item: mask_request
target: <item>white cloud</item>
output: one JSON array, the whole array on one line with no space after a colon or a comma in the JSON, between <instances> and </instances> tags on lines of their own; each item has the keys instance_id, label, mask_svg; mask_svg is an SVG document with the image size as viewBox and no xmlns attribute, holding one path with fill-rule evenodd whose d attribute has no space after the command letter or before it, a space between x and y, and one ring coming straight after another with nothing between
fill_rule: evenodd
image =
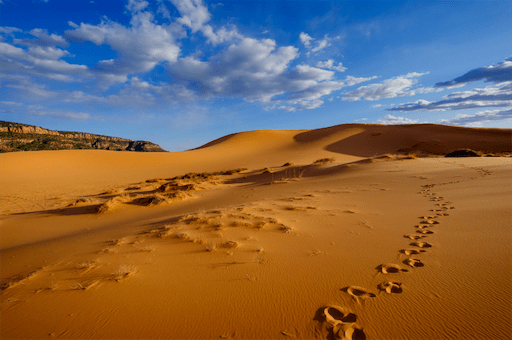
<instances>
[{"instance_id":1,"label":"white cloud","mask_svg":"<svg viewBox=\"0 0 512 340\"><path fill-rule=\"evenodd\" d=\"M23 103L16 102L10 101L0 101L0 104L8 106L23 106Z\"/></svg>"},{"instance_id":2,"label":"white cloud","mask_svg":"<svg viewBox=\"0 0 512 340\"><path fill-rule=\"evenodd\" d=\"M437 123L452 125L473 126L475 127L484 125L483 123L494 121L500 121L512 119L512 109L508 110L487 110L478 112L474 115L466 114L459 114L454 118L445 120L444 118Z\"/></svg>"},{"instance_id":3,"label":"white cloud","mask_svg":"<svg viewBox=\"0 0 512 340\"><path fill-rule=\"evenodd\" d=\"M376 105L372 105L371 108L377 108L382 106L382 104L374 104Z\"/></svg>"},{"instance_id":4,"label":"white cloud","mask_svg":"<svg viewBox=\"0 0 512 340\"><path fill-rule=\"evenodd\" d=\"M30 105L26 111L24 111L24 114L36 116L49 116L55 118L61 119L84 120L89 120L93 119L96 120L100 118L94 117L87 113L66 110L54 109L47 108L40 105Z\"/></svg>"},{"instance_id":5,"label":"white cloud","mask_svg":"<svg viewBox=\"0 0 512 340\"><path fill-rule=\"evenodd\" d=\"M489 110L481 111L475 114L460 114L452 119L438 121L442 124L448 124L470 126L481 126L485 122L506 120L512 117L512 104L512 56L497 64L475 69L468 72L462 76L450 81L436 84L436 88L449 89L466 85L471 82L482 80L495 84L484 88L476 88L466 91L454 92L444 96L442 100L432 102L424 100L420 100L410 103L403 103L386 110L390 111L399 111L403 112L420 110L425 111L439 111L452 110L479 109L495 107L507 108L504 110Z\"/></svg>"},{"instance_id":6,"label":"white cloud","mask_svg":"<svg viewBox=\"0 0 512 340\"><path fill-rule=\"evenodd\" d=\"M511 56L496 64L495 65L487 66L471 70L463 75L450 81L438 83L434 86L439 87L449 88L460 87L466 85L471 82L482 80L496 84L512 81L512 56Z\"/></svg>"},{"instance_id":7,"label":"white cloud","mask_svg":"<svg viewBox=\"0 0 512 340\"><path fill-rule=\"evenodd\" d=\"M317 99L343 87L344 83L331 80L335 72L305 65L298 65L292 69L288 66L298 55L297 49L291 46L276 48L275 40L267 39L260 40L249 38L244 38L238 43L230 45L227 49L205 61L190 57L182 58L176 63L166 65L170 74L178 83L183 84L201 98L210 98L215 96L238 97L250 102L255 101L280 104L289 111L291 107L296 109L317 107L321 104Z\"/></svg>"},{"instance_id":8,"label":"white cloud","mask_svg":"<svg viewBox=\"0 0 512 340\"><path fill-rule=\"evenodd\" d=\"M77 75L84 75L87 70L85 65L70 64L62 60L57 60L62 56L67 54L67 52L54 47L29 47L28 51L7 43L0 42L0 72L7 74L30 74L35 76L39 76L62 81L73 81Z\"/></svg>"},{"instance_id":9,"label":"white cloud","mask_svg":"<svg viewBox=\"0 0 512 340\"><path fill-rule=\"evenodd\" d=\"M424 100L419 100L415 102L399 104L398 106L386 109L390 111L399 111L403 112L420 110L429 111L459 110L466 109L490 107L512 107L512 81L501 83L496 86L490 86L483 88L475 88L471 90L459 92L454 92L442 98L444 99L436 102L431 102Z\"/></svg>"},{"instance_id":10,"label":"white cloud","mask_svg":"<svg viewBox=\"0 0 512 340\"><path fill-rule=\"evenodd\" d=\"M141 80L137 77L132 77L117 94L113 94L106 96L97 95L86 93L82 91L73 91L69 93L63 93L59 94L63 101L67 103L79 103L88 102L101 103L119 107L168 107L168 103L182 101L191 101L197 98L193 92L187 89L183 85L175 84L162 83L155 85Z\"/></svg>"},{"instance_id":11,"label":"white cloud","mask_svg":"<svg viewBox=\"0 0 512 340\"><path fill-rule=\"evenodd\" d=\"M37 28L28 32L33 36L38 39L14 39L13 44L29 46L40 46L44 47L57 46L68 46L69 44L66 39L59 35L55 34L49 34L47 30Z\"/></svg>"},{"instance_id":12,"label":"white cloud","mask_svg":"<svg viewBox=\"0 0 512 340\"><path fill-rule=\"evenodd\" d=\"M433 91L426 88L423 88L412 90L411 87L418 83L417 78L428 73L419 73L413 72L408 74L385 80L383 82L376 84L372 84L360 87L357 89L346 93L341 100L356 101L363 99L372 101L387 98L392 98L400 96L410 96L419 92L423 93L429 91Z\"/></svg>"},{"instance_id":13,"label":"white cloud","mask_svg":"<svg viewBox=\"0 0 512 340\"><path fill-rule=\"evenodd\" d=\"M334 64L334 60L332 59L328 59L330 60L324 61L325 62L319 61L316 65L316 67L323 68L331 69L335 70L339 72L343 72L346 71L347 68L343 66L341 62L340 61L336 67Z\"/></svg>"},{"instance_id":14,"label":"white cloud","mask_svg":"<svg viewBox=\"0 0 512 340\"><path fill-rule=\"evenodd\" d=\"M5 27L0 26L0 34L11 35L12 35L13 32L22 32L22 30L18 28L14 27L10 27L4 26Z\"/></svg>"},{"instance_id":15,"label":"white cloud","mask_svg":"<svg viewBox=\"0 0 512 340\"><path fill-rule=\"evenodd\" d=\"M281 105L279 108L288 112L292 112L300 110L309 109L314 109L319 107L324 103L323 101L318 99L313 99L315 100L305 100L291 101L290 100L289 105Z\"/></svg>"},{"instance_id":16,"label":"white cloud","mask_svg":"<svg viewBox=\"0 0 512 340\"><path fill-rule=\"evenodd\" d=\"M341 39L341 36L336 36L338 37L331 38L326 34L323 39L316 41L316 45L313 49L312 46L312 42L316 40L306 33L302 32L301 32L299 36L300 39L304 46L311 50L311 52L317 52L331 46L331 41ZM309 55L309 52L306 54Z\"/></svg>"},{"instance_id":17,"label":"white cloud","mask_svg":"<svg viewBox=\"0 0 512 340\"><path fill-rule=\"evenodd\" d=\"M367 77L359 77L347 76L344 81L346 87L347 86L352 86L362 82L373 80L378 78L377 76Z\"/></svg>"},{"instance_id":18,"label":"white cloud","mask_svg":"<svg viewBox=\"0 0 512 340\"><path fill-rule=\"evenodd\" d=\"M52 47L46 47L37 46L33 47L29 47L28 50L28 54L29 54L36 58L50 60L56 60L64 56L69 55L70 54L66 51L58 48Z\"/></svg>"},{"instance_id":19,"label":"white cloud","mask_svg":"<svg viewBox=\"0 0 512 340\"><path fill-rule=\"evenodd\" d=\"M175 20L185 27L189 28L193 34L200 31L207 38L207 42L216 45L224 42L243 38L237 31L234 26L230 26L230 28L222 27L216 30L212 26L206 23L210 21L211 15L206 6L204 5L202 0L169 0L178 10L182 16Z\"/></svg>"},{"instance_id":20,"label":"white cloud","mask_svg":"<svg viewBox=\"0 0 512 340\"><path fill-rule=\"evenodd\" d=\"M417 120L413 120L408 118L401 117L397 117L392 115L387 115L386 114L385 119L381 119L377 120L377 124L392 125L409 124L413 124L417 123Z\"/></svg>"},{"instance_id":21,"label":"white cloud","mask_svg":"<svg viewBox=\"0 0 512 340\"><path fill-rule=\"evenodd\" d=\"M301 41L306 47L310 47L311 45L311 41L314 40L313 38L306 33L302 32L301 32L299 36L299 37Z\"/></svg>"},{"instance_id":22,"label":"white cloud","mask_svg":"<svg viewBox=\"0 0 512 340\"><path fill-rule=\"evenodd\" d=\"M203 4L201 0L170 0L171 3L177 8L181 15L181 17L176 20L184 26L189 27L192 31L192 33L202 30L205 24L209 21L211 16L207 8Z\"/></svg>"},{"instance_id":23,"label":"white cloud","mask_svg":"<svg viewBox=\"0 0 512 340\"><path fill-rule=\"evenodd\" d=\"M129 0L127 5L126 6L126 7L130 12L135 13L139 12L145 9L149 4L147 1L143 1Z\"/></svg>"},{"instance_id":24,"label":"white cloud","mask_svg":"<svg viewBox=\"0 0 512 340\"><path fill-rule=\"evenodd\" d=\"M140 12L147 5L143 2L139 3L131 1L127 6L134 11L129 28L117 23L109 21L103 21L98 25L91 25L83 23L73 29L65 32L65 36L71 39L79 41L90 41L98 45L107 44L118 53L118 59L100 60L93 70L99 78L108 82L125 82L130 74L151 71L159 62L176 62L181 49L176 42L176 36L180 36L179 29L172 25L157 25L153 20L153 15L149 12Z\"/></svg>"},{"instance_id":25,"label":"white cloud","mask_svg":"<svg viewBox=\"0 0 512 340\"><path fill-rule=\"evenodd\" d=\"M375 78L358 78L349 76L344 80L335 80L335 71L343 73L346 69L341 62L334 63L333 59L317 62L316 67L298 63L298 49L293 46L278 46L273 39L255 39L242 36L233 25L217 27L210 23L211 15L203 0L169 0L176 8L179 13L173 22L166 0L159 0L150 6L149 1L129 0L126 5L126 12L132 17L126 26L105 18L98 24L68 22L70 28L61 36L42 29L35 29L28 32L36 39L12 39L11 43L0 42L0 75L25 75L22 80L11 80L2 86L20 91L32 97L55 98L68 103L99 103L117 106L156 106L177 101L204 100L222 97L239 98L249 102L264 102L268 107L281 108L289 111L317 108L324 103L322 97L332 95L333 91ZM108 45L116 54L115 58L98 61L94 67L72 64L62 59L73 55L61 47L69 45L68 40L78 44L89 41L97 45ZM85 86L80 90L66 91L39 84L31 77L44 77L60 81L75 82L93 81L95 88ZM323 50L339 37L331 38L326 35L317 41L303 31L300 35L301 42L312 52ZM167 82L154 82L142 80L144 74L154 69L158 65L165 67L171 79ZM182 57L182 39L191 38L186 42L199 43L191 53ZM215 45L207 48L214 53L206 58L202 52L205 43ZM119 83L114 94L101 93L114 83ZM0 33L11 34L18 29L2 27ZM159 16L157 21L150 8Z\"/></svg>"}]
</instances>

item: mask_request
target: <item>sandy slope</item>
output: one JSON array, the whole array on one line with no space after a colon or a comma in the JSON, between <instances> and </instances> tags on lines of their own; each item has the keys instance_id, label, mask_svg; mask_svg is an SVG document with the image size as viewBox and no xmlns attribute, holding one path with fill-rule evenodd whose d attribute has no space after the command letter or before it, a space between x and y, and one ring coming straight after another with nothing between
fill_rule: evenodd
<instances>
[{"instance_id":1,"label":"sandy slope","mask_svg":"<svg viewBox=\"0 0 512 340\"><path fill-rule=\"evenodd\" d=\"M382 159L364 160L368 156L389 152L442 153L464 145L487 152L510 151L510 130L484 130L429 126L389 127L365 125L350 125L310 131L256 131L228 136L193 151L163 154L144 154L98 151L31 152L0 155L0 214L1 296L1 339L22 338L102 339L157 338L194 339L224 338L255 339L292 338L317 339L510 339L512 315L511 203L511 157ZM245 171L175 179L184 173L222 171L244 167ZM314 165L314 160L334 156L335 162Z\"/></svg>"}]
</instances>

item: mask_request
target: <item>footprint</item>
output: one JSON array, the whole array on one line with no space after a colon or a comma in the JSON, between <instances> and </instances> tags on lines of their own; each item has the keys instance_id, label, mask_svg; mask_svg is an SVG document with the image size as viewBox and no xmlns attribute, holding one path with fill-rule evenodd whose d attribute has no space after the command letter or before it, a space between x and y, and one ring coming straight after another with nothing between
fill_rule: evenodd
<instances>
[{"instance_id":1,"label":"footprint","mask_svg":"<svg viewBox=\"0 0 512 340\"><path fill-rule=\"evenodd\" d=\"M435 216L431 215L427 215L425 216L421 216L420 218L425 220L429 220L435 218Z\"/></svg>"},{"instance_id":2,"label":"footprint","mask_svg":"<svg viewBox=\"0 0 512 340\"><path fill-rule=\"evenodd\" d=\"M431 224L429 225L439 224L439 222L435 220L432 220L428 219L430 220L426 220L419 222L422 224Z\"/></svg>"},{"instance_id":3,"label":"footprint","mask_svg":"<svg viewBox=\"0 0 512 340\"><path fill-rule=\"evenodd\" d=\"M406 255L412 255L419 254L425 252L425 250L408 249L402 249L404 250L400 250L400 252Z\"/></svg>"},{"instance_id":4,"label":"footprint","mask_svg":"<svg viewBox=\"0 0 512 340\"><path fill-rule=\"evenodd\" d=\"M329 306L324 309L323 313L326 322L330 325L334 327L341 323L352 323L356 322L357 318L355 314L349 312L345 309L337 306Z\"/></svg>"},{"instance_id":5,"label":"footprint","mask_svg":"<svg viewBox=\"0 0 512 340\"><path fill-rule=\"evenodd\" d=\"M389 294L399 294L403 291L401 287L402 283L398 282L387 281L380 284L379 284L378 288L382 291L384 291L388 293Z\"/></svg>"},{"instance_id":6,"label":"footprint","mask_svg":"<svg viewBox=\"0 0 512 340\"><path fill-rule=\"evenodd\" d=\"M414 242L409 245L414 246L422 248L428 248L432 247L432 244L431 244L427 242Z\"/></svg>"},{"instance_id":7,"label":"footprint","mask_svg":"<svg viewBox=\"0 0 512 340\"><path fill-rule=\"evenodd\" d=\"M434 225L416 225L415 228L422 229L424 229L432 227Z\"/></svg>"},{"instance_id":8,"label":"footprint","mask_svg":"<svg viewBox=\"0 0 512 340\"><path fill-rule=\"evenodd\" d=\"M402 269L399 265L390 263L389 264L385 264L379 265L376 269L382 273L385 274L395 273L404 272L408 272L408 270L406 269Z\"/></svg>"},{"instance_id":9,"label":"footprint","mask_svg":"<svg viewBox=\"0 0 512 340\"><path fill-rule=\"evenodd\" d=\"M357 298L361 298L364 299L376 297L376 295L368 291L364 288L357 286L351 286L341 289L341 290L348 293L350 295Z\"/></svg>"},{"instance_id":10,"label":"footprint","mask_svg":"<svg viewBox=\"0 0 512 340\"><path fill-rule=\"evenodd\" d=\"M425 265L420 261L422 260L410 258L403 261L403 263L408 265L412 267L422 267Z\"/></svg>"},{"instance_id":11,"label":"footprint","mask_svg":"<svg viewBox=\"0 0 512 340\"><path fill-rule=\"evenodd\" d=\"M329 306L324 309L323 314L325 318L326 323L332 327L332 338L339 340L365 340L366 336L364 332L360 327L355 324L357 317L355 314L351 313L340 307L334 306Z\"/></svg>"},{"instance_id":12,"label":"footprint","mask_svg":"<svg viewBox=\"0 0 512 340\"><path fill-rule=\"evenodd\" d=\"M412 240L417 240L427 236L423 235L404 235L404 237L409 239Z\"/></svg>"},{"instance_id":13,"label":"footprint","mask_svg":"<svg viewBox=\"0 0 512 340\"><path fill-rule=\"evenodd\" d=\"M431 234L435 233L431 230L425 229L421 229L416 231L417 233L426 234Z\"/></svg>"}]
</instances>

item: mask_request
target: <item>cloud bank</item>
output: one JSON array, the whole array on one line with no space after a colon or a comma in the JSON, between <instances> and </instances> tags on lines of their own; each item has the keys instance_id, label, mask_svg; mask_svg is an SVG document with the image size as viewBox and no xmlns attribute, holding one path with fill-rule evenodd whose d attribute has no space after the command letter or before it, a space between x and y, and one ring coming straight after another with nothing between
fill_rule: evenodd
<instances>
[{"instance_id":1,"label":"cloud bank","mask_svg":"<svg viewBox=\"0 0 512 340\"><path fill-rule=\"evenodd\" d=\"M237 98L288 111L317 108L323 104L321 98L343 88L372 78L347 77L345 81L336 79L335 72L344 72L348 69L333 59L317 62L315 67L298 61L299 49L293 46L279 46L273 39L259 39L242 35L234 25L216 27L210 23L212 16L203 0L169 0L180 15L172 18L165 1L157 1L158 10L154 13L149 9L150 5L147 1L128 0L126 9L131 18L127 26L103 17L99 24L68 22L69 28L60 35L37 28L26 33L15 27L0 27L0 70L5 86L46 98L59 97L69 103L93 101L117 105L156 105L164 103L223 98ZM72 64L73 55L65 48L91 42L98 46L108 46L115 54L115 58L98 60L93 64ZM96 84L96 92L49 90L46 85L39 84L39 78L46 78L61 82ZM299 38L309 52L318 52L327 48L334 39L326 35L320 39L315 39L305 33L301 33ZM183 44L190 43L193 38L198 52L202 48L201 41L215 48L207 58L200 52L184 53ZM159 82L140 80L147 74L153 71L158 65L166 70L167 79ZM115 87L119 90L114 94L109 90ZM17 33L25 38L13 38Z\"/></svg>"},{"instance_id":2,"label":"cloud bank","mask_svg":"<svg viewBox=\"0 0 512 340\"><path fill-rule=\"evenodd\" d=\"M454 92L445 96L441 100L433 102L421 99L414 102L403 103L386 110L391 111L409 112L421 110L422 111L438 111L476 109L491 108L506 108L503 110L490 110L482 111L474 115L462 114L457 115L455 118L441 121L442 123L460 125L472 125L486 122L510 119L510 108L512 108L512 56L496 64L475 69L468 72L461 76L446 82L437 83L434 87L450 89L467 85L472 82L483 81L494 84L483 88L474 88L470 90Z\"/></svg>"}]
</instances>

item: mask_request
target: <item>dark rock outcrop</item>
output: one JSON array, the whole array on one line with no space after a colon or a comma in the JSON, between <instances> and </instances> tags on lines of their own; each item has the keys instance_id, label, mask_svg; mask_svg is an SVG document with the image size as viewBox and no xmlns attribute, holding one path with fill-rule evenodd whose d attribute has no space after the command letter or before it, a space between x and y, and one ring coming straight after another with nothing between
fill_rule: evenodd
<instances>
[{"instance_id":1,"label":"dark rock outcrop","mask_svg":"<svg viewBox=\"0 0 512 340\"><path fill-rule=\"evenodd\" d=\"M478 153L472 150L468 149L459 149L461 150L456 150L449 153L444 156L446 157L478 157L482 156Z\"/></svg>"}]
</instances>

